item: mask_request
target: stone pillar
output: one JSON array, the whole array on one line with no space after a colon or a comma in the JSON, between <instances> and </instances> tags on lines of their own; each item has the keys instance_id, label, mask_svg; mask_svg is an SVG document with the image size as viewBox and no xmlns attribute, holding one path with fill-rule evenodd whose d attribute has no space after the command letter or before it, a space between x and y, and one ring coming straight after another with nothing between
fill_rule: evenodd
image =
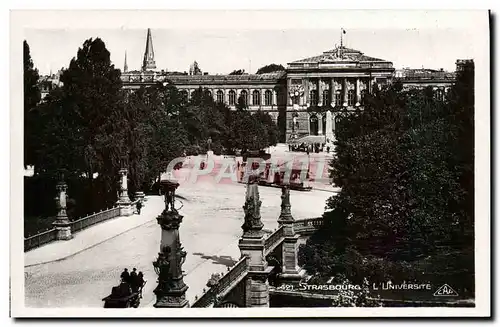
<instances>
[{"instance_id":1,"label":"stone pillar","mask_svg":"<svg viewBox=\"0 0 500 327\"><path fill-rule=\"evenodd\" d=\"M57 207L58 209L58 213L55 220L52 225L53 225L57 232L56 237L57 240L68 240L72 238L70 222L66 212L66 199L67 185L61 181L56 187L59 195L55 198Z\"/></svg>"},{"instance_id":2,"label":"stone pillar","mask_svg":"<svg viewBox=\"0 0 500 327\"><path fill-rule=\"evenodd\" d=\"M323 127L322 115L317 115L318 119L318 135L322 135Z\"/></svg>"},{"instance_id":3,"label":"stone pillar","mask_svg":"<svg viewBox=\"0 0 500 327\"><path fill-rule=\"evenodd\" d=\"M333 120L332 113L329 109L326 113L326 134L325 136L327 140L327 143L332 143L334 138L333 131Z\"/></svg>"},{"instance_id":4,"label":"stone pillar","mask_svg":"<svg viewBox=\"0 0 500 327\"><path fill-rule=\"evenodd\" d=\"M345 77L343 80L343 106L346 107L347 107L348 103L348 91L347 86L348 88L347 80Z\"/></svg>"},{"instance_id":5,"label":"stone pillar","mask_svg":"<svg viewBox=\"0 0 500 327\"><path fill-rule=\"evenodd\" d=\"M180 308L189 306L185 293L188 287L183 280L183 275L182 266L186 258L186 254L180 242L179 229L183 216L179 214L175 206L175 189L180 185L176 182L168 181L160 181L165 194L165 209L157 218L158 223L161 227L161 236L160 251L157 259L153 263L155 271L158 275L158 284L154 291L156 298L155 308Z\"/></svg>"},{"instance_id":6,"label":"stone pillar","mask_svg":"<svg viewBox=\"0 0 500 327\"><path fill-rule=\"evenodd\" d=\"M249 271L245 283L246 283L245 298L245 307L269 307L269 290L268 275L271 269L270 267L269 271Z\"/></svg>"},{"instance_id":7,"label":"stone pillar","mask_svg":"<svg viewBox=\"0 0 500 327\"><path fill-rule=\"evenodd\" d=\"M277 106L278 102L277 104L277 92L276 90L272 90L272 104L273 106Z\"/></svg>"},{"instance_id":8,"label":"stone pillar","mask_svg":"<svg viewBox=\"0 0 500 327\"><path fill-rule=\"evenodd\" d=\"M131 203L131 201L128 195L127 182L127 175L128 171L127 168L123 168L121 169L120 169L119 173L121 177L120 194L117 204L119 206L120 210L120 216L129 216L133 214L133 209Z\"/></svg>"},{"instance_id":9,"label":"stone pillar","mask_svg":"<svg viewBox=\"0 0 500 327\"><path fill-rule=\"evenodd\" d=\"M310 96L309 83L309 79L304 79L304 84L305 82L304 89L304 105L307 107L309 107L310 103Z\"/></svg>"},{"instance_id":10,"label":"stone pillar","mask_svg":"<svg viewBox=\"0 0 500 327\"><path fill-rule=\"evenodd\" d=\"M301 271L298 265L298 243L299 235L294 232L294 223L295 221L291 213L290 194L289 187L285 185L282 188L281 212L278 221L279 225L282 226L284 233L284 240L282 246L282 273L278 276L281 282L288 283L298 283L304 275L304 271Z\"/></svg>"},{"instance_id":11,"label":"stone pillar","mask_svg":"<svg viewBox=\"0 0 500 327\"><path fill-rule=\"evenodd\" d=\"M361 101L360 84L360 80L358 77L356 80L356 104L355 102L356 107L360 106Z\"/></svg>"},{"instance_id":12,"label":"stone pillar","mask_svg":"<svg viewBox=\"0 0 500 327\"><path fill-rule=\"evenodd\" d=\"M258 185L258 176L249 176L249 182L247 185L245 205L243 207L245 214L244 223L242 226L243 234L239 241L239 246L242 257L245 256L249 258L249 273L246 282L246 297L245 301L247 307L257 306L258 307L269 307L269 295L267 278L272 269L267 263L264 253L265 235L262 230L263 224L261 221L260 210L261 202L259 198Z\"/></svg>"},{"instance_id":13,"label":"stone pillar","mask_svg":"<svg viewBox=\"0 0 500 327\"><path fill-rule=\"evenodd\" d=\"M318 106L323 106L323 97L322 95L323 91L322 87L322 83L321 79L318 79L317 88L318 102Z\"/></svg>"},{"instance_id":14,"label":"stone pillar","mask_svg":"<svg viewBox=\"0 0 500 327\"><path fill-rule=\"evenodd\" d=\"M335 106L335 98L336 90L335 86L336 86L335 82L335 78L331 78L330 85L330 89L331 107L334 108Z\"/></svg>"},{"instance_id":15,"label":"stone pillar","mask_svg":"<svg viewBox=\"0 0 500 327\"><path fill-rule=\"evenodd\" d=\"M266 104L265 99L266 89L261 89L260 92L260 107L265 106Z\"/></svg>"}]
</instances>

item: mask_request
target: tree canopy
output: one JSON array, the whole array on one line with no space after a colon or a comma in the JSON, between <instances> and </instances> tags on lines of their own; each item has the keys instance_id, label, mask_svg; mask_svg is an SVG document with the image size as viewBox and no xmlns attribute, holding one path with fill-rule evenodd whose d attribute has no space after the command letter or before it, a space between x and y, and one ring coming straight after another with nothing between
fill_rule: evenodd
<instances>
[{"instance_id":1,"label":"tree canopy","mask_svg":"<svg viewBox=\"0 0 500 327\"><path fill-rule=\"evenodd\" d=\"M274 63L262 67L257 70L256 74L272 73L273 72L285 71L285 67L280 64L274 64Z\"/></svg>"},{"instance_id":2,"label":"tree canopy","mask_svg":"<svg viewBox=\"0 0 500 327\"><path fill-rule=\"evenodd\" d=\"M30 49L27 41L23 41L23 58L24 80L24 166L35 164L35 153L37 133L36 128L39 126L35 123L37 118L34 111L40 101L41 95L38 86L39 75L37 70L34 66L30 53Z\"/></svg>"},{"instance_id":3,"label":"tree canopy","mask_svg":"<svg viewBox=\"0 0 500 327\"><path fill-rule=\"evenodd\" d=\"M382 89L375 88L372 95L367 95L364 110L343 114L336 126L336 155L331 165L331 175L336 186L341 187L341 193L328 199L324 228L316 233L301 250L301 261L312 274L316 272L327 275L344 274L353 281L360 282L367 276L372 282L413 280L449 283L466 292L473 290L474 279L473 240L474 221L473 216L473 116L473 72L458 73L457 82L444 102L435 98L432 89L403 91L400 82Z\"/></svg>"}]
</instances>

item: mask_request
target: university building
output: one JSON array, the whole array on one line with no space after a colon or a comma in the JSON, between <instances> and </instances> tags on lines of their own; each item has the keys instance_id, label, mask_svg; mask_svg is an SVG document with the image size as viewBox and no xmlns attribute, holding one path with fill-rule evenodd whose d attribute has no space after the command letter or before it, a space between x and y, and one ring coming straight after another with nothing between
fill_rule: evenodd
<instances>
[{"instance_id":1,"label":"university building","mask_svg":"<svg viewBox=\"0 0 500 327\"><path fill-rule=\"evenodd\" d=\"M195 61L187 72L170 72L156 68L151 30L147 29L146 46L141 70L128 71L126 53L125 62L121 77L124 89L133 90L165 82L172 83L189 98L196 89L201 88L208 90L215 101L226 104L234 110L240 96L247 105L249 110L262 110L267 112L276 120L281 132L281 142L300 139L306 136L317 136L312 138L322 143L333 140L336 116L340 109L354 109L363 106L364 95L371 90L374 84L383 85L389 83L395 78L401 79L405 88L419 88L430 86L434 88L438 97L442 97L454 82L454 74L441 70L419 69L404 69L400 71L395 70L391 61L368 56L360 51L342 45L312 57L301 59L288 63L285 71L262 74L218 75L203 73Z\"/></svg>"}]
</instances>

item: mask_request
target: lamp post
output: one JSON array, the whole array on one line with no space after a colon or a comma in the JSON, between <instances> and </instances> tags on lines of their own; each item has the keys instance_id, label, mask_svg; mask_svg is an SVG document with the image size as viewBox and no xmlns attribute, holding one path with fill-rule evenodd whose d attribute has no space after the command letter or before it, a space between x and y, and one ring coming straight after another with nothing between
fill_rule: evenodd
<instances>
[{"instance_id":1,"label":"lamp post","mask_svg":"<svg viewBox=\"0 0 500 327\"><path fill-rule=\"evenodd\" d=\"M175 191L179 185L176 181L162 180L159 185L163 189L165 196L165 209L157 218L158 223L161 227L161 238L160 251L156 260L153 264L155 271L158 275L158 284L154 291L157 299L153 307L160 308L177 308L186 307L189 305L185 295L188 286L184 283L183 278L182 266L185 261L187 253L183 249L180 242L179 229L183 216L179 214L175 206Z\"/></svg>"}]
</instances>

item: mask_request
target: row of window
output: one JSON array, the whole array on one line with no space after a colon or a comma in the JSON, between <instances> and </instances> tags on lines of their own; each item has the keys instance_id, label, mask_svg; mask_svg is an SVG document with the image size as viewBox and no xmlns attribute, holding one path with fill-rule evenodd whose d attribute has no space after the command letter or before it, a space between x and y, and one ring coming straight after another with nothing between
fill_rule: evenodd
<instances>
[{"instance_id":1,"label":"row of window","mask_svg":"<svg viewBox=\"0 0 500 327\"><path fill-rule=\"evenodd\" d=\"M228 104L231 106L235 105L238 101L237 94L233 89L228 92ZM264 105L269 106L273 105L273 96L272 91L266 90L264 93ZM252 105L261 105L261 92L255 89L252 93ZM224 103L224 91L220 90L216 92L216 102L220 103ZM245 89L240 92L240 97L242 97L244 103L248 106L248 93Z\"/></svg>"},{"instance_id":2,"label":"row of window","mask_svg":"<svg viewBox=\"0 0 500 327\"><path fill-rule=\"evenodd\" d=\"M309 95L310 105L313 106L318 106L318 90L311 90ZM341 90L336 90L335 94L333 99L335 103L335 106L343 106L343 95ZM348 90L347 97L347 106L354 106L356 101L355 96L355 90ZM323 90L322 98L324 106L330 103L330 90ZM362 90L360 94L361 98L360 104L362 105L364 101L365 93L366 95L366 90ZM298 98L294 99L295 104L299 104L298 102Z\"/></svg>"}]
</instances>

